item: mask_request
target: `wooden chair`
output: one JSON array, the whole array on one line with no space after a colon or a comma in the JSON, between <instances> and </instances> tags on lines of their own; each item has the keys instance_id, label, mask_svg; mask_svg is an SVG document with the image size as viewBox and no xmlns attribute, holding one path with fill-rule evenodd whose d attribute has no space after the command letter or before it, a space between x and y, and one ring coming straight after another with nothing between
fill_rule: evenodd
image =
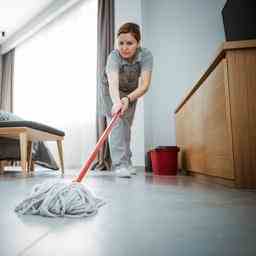
<instances>
[{"instance_id":1,"label":"wooden chair","mask_svg":"<svg viewBox=\"0 0 256 256\"><path fill-rule=\"evenodd\" d=\"M64 169L63 146L63 142L65 134L61 131L51 127L39 123L28 121L5 121L0 123L0 137L12 138L13 139L18 139L20 143L20 159L22 171L25 176L29 174L29 172L33 171L32 152L32 145L34 141L56 141L58 149L61 170L64 175ZM4 173L4 167L7 163L4 161L0 161L0 173Z\"/></svg>"}]
</instances>

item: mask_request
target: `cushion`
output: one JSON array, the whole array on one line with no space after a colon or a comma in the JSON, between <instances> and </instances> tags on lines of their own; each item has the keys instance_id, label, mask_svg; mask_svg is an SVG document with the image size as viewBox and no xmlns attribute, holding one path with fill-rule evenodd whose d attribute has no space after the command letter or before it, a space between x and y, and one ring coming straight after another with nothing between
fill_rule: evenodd
<instances>
[{"instance_id":1,"label":"cushion","mask_svg":"<svg viewBox=\"0 0 256 256\"><path fill-rule=\"evenodd\" d=\"M23 119L12 113L7 111L0 110L0 121L18 121L23 120Z\"/></svg>"},{"instance_id":2,"label":"cushion","mask_svg":"<svg viewBox=\"0 0 256 256\"><path fill-rule=\"evenodd\" d=\"M49 126L39 123L31 121L27 121L21 120L19 121L0 121L0 128L3 127L26 127L42 131L50 133L61 136L63 136L66 134L62 131Z\"/></svg>"}]
</instances>

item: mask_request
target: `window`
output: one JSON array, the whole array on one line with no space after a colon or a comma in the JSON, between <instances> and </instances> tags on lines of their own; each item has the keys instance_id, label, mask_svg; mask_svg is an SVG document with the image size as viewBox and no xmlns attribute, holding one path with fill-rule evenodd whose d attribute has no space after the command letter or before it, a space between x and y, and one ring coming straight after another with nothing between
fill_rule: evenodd
<instances>
[{"instance_id":1,"label":"window","mask_svg":"<svg viewBox=\"0 0 256 256\"><path fill-rule=\"evenodd\" d=\"M21 45L16 48L15 59L14 92L14 112L25 119L39 122L64 130L66 134L64 142L64 150L65 168L79 168L95 144L96 136L96 72L97 50L97 0L87 0L82 2L57 19ZM50 146L51 150L55 150L55 144ZM56 152L53 152L58 160Z\"/></svg>"}]
</instances>

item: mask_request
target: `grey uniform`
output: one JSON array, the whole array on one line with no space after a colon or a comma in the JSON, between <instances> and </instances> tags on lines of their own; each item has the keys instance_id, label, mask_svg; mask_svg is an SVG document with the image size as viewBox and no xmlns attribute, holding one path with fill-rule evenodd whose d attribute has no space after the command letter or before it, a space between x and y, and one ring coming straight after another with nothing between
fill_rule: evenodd
<instances>
[{"instance_id":1,"label":"grey uniform","mask_svg":"<svg viewBox=\"0 0 256 256\"><path fill-rule=\"evenodd\" d=\"M113 103L110 96L108 82L106 73L107 74L111 72L119 72L119 86L120 98L124 97L133 91L138 87L138 82L142 71L152 71L153 65L153 58L151 53L148 49L144 48L138 48L134 59L132 63L128 62L120 56L118 50L113 50L108 57L107 63L102 82L101 95L101 110L104 115L106 115L108 123L111 119L111 111ZM122 166L127 166L131 165L131 158L132 154L130 148L130 143L131 127L134 116L137 101L133 101L129 106L128 110L125 113L118 121L111 132L109 140L111 157L112 159L112 167L114 168Z\"/></svg>"}]
</instances>

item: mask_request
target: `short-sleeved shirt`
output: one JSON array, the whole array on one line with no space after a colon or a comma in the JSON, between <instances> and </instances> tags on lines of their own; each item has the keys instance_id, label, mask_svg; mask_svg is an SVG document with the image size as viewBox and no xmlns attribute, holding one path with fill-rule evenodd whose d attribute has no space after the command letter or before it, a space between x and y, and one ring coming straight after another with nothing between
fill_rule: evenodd
<instances>
[{"instance_id":1,"label":"short-sleeved shirt","mask_svg":"<svg viewBox=\"0 0 256 256\"><path fill-rule=\"evenodd\" d=\"M126 59L122 58L117 49L114 50L109 54L104 74L102 81L103 86L102 91L103 89L103 100L108 102L107 110L109 111L112 104L109 103L109 90L108 83L107 74L111 72L118 72L119 76L119 88L120 96L123 97L127 95L133 91L138 87L139 78L141 74L141 72L146 71L152 71L153 67L153 57L151 53L148 49L141 47L137 49L135 57L132 63L128 62ZM106 109L106 105L104 108ZM111 98L110 101L111 103Z\"/></svg>"}]
</instances>

